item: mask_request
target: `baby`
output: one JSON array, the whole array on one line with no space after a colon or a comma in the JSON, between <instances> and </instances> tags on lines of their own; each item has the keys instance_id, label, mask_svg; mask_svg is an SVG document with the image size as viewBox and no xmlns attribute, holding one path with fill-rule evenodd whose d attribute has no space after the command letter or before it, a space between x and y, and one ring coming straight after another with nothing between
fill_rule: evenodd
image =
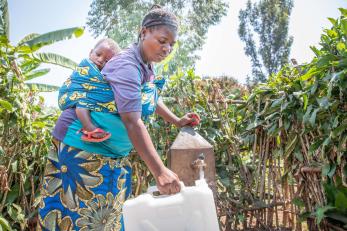
<instances>
[{"instance_id":1,"label":"baby","mask_svg":"<svg viewBox=\"0 0 347 231\"><path fill-rule=\"evenodd\" d=\"M116 111L113 95L106 81L100 71L109 60L120 52L120 49L117 43L111 39L107 38L105 39L101 39L90 52L89 59L83 59L71 76L66 80L61 88L60 87L58 100L60 109L64 110L68 108L76 108L76 113L79 120L82 124L81 132L83 134L81 138L83 141L94 142L101 142L110 138L111 134L95 126L92 121L90 115L90 111L97 111L101 112L106 111L111 113Z\"/></svg>"}]
</instances>

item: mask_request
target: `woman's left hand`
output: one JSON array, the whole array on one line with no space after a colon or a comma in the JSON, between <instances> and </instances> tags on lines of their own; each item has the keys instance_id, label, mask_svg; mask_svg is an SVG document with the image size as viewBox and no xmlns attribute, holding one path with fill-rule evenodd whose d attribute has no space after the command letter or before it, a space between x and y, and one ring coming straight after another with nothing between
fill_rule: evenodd
<instances>
[{"instance_id":1,"label":"woman's left hand","mask_svg":"<svg viewBox=\"0 0 347 231\"><path fill-rule=\"evenodd\" d=\"M194 113L187 113L187 114L180 118L176 125L179 127L188 126L194 127L200 123L200 118L198 114Z\"/></svg>"}]
</instances>

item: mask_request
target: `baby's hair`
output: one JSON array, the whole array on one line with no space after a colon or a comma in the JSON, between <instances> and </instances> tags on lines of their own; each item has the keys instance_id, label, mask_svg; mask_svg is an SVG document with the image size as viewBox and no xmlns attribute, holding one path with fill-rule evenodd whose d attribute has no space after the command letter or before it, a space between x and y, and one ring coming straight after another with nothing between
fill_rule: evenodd
<instances>
[{"instance_id":1,"label":"baby's hair","mask_svg":"<svg viewBox=\"0 0 347 231\"><path fill-rule=\"evenodd\" d=\"M145 16L142 22L142 27L151 28L151 27L160 26L169 26L173 28L175 30L177 30L178 26L178 24L176 16L172 13L170 11L166 10L159 5L158 4L154 4L150 9L150 10Z\"/></svg>"},{"instance_id":2,"label":"baby's hair","mask_svg":"<svg viewBox=\"0 0 347 231\"><path fill-rule=\"evenodd\" d=\"M108 45L112 51L116 54L120 52L121 49L120 48L118 45L113 39L109 38L104 38L100 40L99 40L94 47L95 50L99 45L104 44L104 43Z\"/></svg>"}]
</instances>

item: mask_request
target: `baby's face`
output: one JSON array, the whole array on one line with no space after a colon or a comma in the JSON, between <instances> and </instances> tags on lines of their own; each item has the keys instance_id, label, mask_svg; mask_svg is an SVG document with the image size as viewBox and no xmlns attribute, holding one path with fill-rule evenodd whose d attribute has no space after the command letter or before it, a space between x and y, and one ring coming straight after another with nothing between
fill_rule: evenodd
<instances>
[{"instance_id":1,"label":"baby's face","mask_svg":"<svg viewBox=\"0 0 347 231\"><path fill-rule=\"evenodd\" d=\"M107 61L108 62L115 54L115 53L107 44L103 43L102 43L99 45L90 52L89 58L98 68L100 70L103 68Z\"/></svg>"}]
</instances>

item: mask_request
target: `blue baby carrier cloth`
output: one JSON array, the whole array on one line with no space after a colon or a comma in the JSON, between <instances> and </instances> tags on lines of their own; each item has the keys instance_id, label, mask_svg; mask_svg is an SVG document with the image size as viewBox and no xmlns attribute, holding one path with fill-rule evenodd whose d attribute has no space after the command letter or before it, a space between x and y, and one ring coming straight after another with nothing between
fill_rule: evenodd
<instances>
[{"instance_id":1,"label":"blue baby carrier cloth","mask_svg":"<svg viewBox=\"0 0 347 231\"><path fill-rule=\"evenodd\" d=\"M71 76L67 79L59 90L58 103L61 110L64 110L68 108L85 108L91 111L113 113L118 113L114 99L114 95L111 87L104 77L98 69L97 66L88 59L83 59L73 72ZM160 77L153 80L153 82L145 82L141 87L142 118L143 120L147 120L149 116L155 112L159 97L159 93L162 89L166 81L165 78Z\"/></svg>"}]
</instances>

